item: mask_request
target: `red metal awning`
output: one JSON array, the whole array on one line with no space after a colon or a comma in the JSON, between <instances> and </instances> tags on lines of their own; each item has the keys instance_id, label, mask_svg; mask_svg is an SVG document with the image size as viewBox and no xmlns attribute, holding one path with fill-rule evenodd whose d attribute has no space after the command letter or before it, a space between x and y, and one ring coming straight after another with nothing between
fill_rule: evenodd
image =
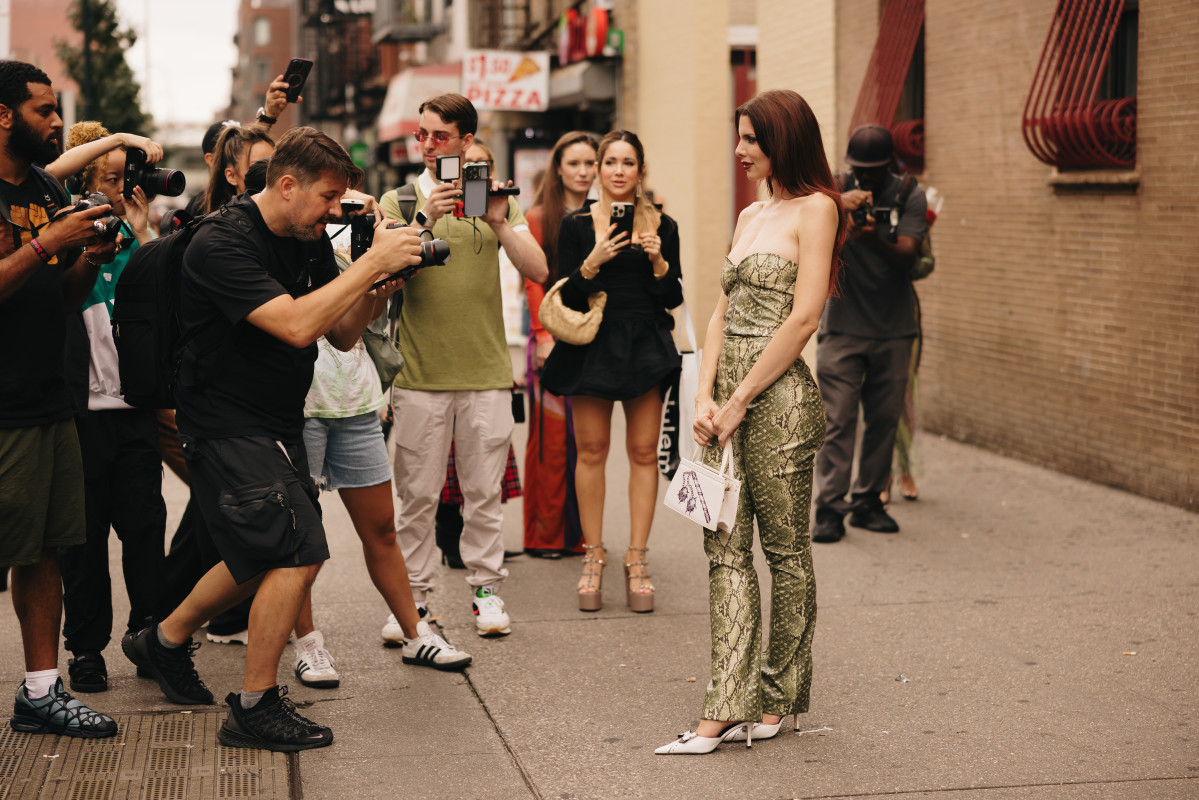
<instances>
[{"instance_id":1,"label":"red metal awning","mask_svg":"<svg viewBox=\"0 0 1199 800\"><path fill-rule=\"evenodd\" d=\"M1131 167L1135 165L1136 98L1099 100L1100 88L1110 60L1114 38L1125 7L1125 0L1059 0L1058 4L1024 110L1022 124L1025 141L1034 155L1043 162L1062 169L1105 167Z\"/></svg>"},{"instance_id":2,"label":"red metal awning","mask_svg":"<svg viewBox=\"0 0 1199 800\"><path fill-rule=\"evenodd\" d=\"M910 120L894 125L894 119L923 25L925 6L924 0L888 0L880 21L878 34L850 123L849 132L864 124L875 124L890 128L894 137L896 154L907 167L918 171L923 168L924 141L922 120Z\"/></svg>"}]
</instances>

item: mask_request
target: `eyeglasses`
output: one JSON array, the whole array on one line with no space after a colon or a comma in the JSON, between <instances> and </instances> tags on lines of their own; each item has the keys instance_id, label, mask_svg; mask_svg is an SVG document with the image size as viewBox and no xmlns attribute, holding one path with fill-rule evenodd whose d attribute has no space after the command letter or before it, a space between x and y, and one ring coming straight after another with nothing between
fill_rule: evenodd
<instances>
[{"instance_id":1,"label":"eyeglasses","mask_svg":"<svg viewBox=\"0 0 1199 800\"><path fill-rule=\"evenodd\" d=\"M430 133L423 131L417 131L413 133L414 138L420 143L424 143L428 138L432 138L437 147L443 145L453 139L460 138L460 135L451 135L445 132L441 131Z\"/></svg>"}]
</instances>

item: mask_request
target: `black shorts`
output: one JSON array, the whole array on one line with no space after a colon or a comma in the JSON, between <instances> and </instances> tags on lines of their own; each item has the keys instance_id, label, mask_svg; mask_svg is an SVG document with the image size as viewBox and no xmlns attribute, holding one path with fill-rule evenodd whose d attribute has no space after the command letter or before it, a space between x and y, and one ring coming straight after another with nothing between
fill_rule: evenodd
<instances>
[{"instance_id":1,"label":"black shorts","mask_svg":"<svg viewBox=\"0 0 1199 800\"><path fill-rule=\"evenodd\" d=\"M236 582L242 583L267 570L316 564L330 558L316 488L311 479L304 447L300 443L287 445L263 436L217 439L183 440L183 452L188 464L192 495L217 550Z\"/></svg>"}]
</instances>

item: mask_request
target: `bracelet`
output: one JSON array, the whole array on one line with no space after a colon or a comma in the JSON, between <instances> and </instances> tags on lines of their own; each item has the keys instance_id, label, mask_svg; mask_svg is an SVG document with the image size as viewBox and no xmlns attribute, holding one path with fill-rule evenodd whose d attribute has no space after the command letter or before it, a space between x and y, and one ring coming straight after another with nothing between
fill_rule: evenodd
<instances>
[{"instance_id":1,"label":"bracelet","mask_svg":"<svg viewBox=\"0 0 1199 800\"><path fill-rule=\"evenodd\" d=\"M30 240L30 244L40 259L45 263L50 263L52 257L44 248L36 238Z\"/></svg>"},{"instance_id":2,"label":"bracelet","mask_svg":"<svg viewBox=\"0 0 1199 800\"><path fill-rule=\"evenodd\" d=\"M589 269L584 262L580 267L580 272L586 279L591 280L597 276L599 271L598 269Z\"/></svg>"},{"instance_id":3,"label":"bracelet","mask_svg":"<svg viewBox=\"0 0 1199 800\"><path fill-rule=\"evenodd\" d=\"M98 268L102 266L102 262L94 261L85 250L82 255L84 261L89 265L93 267Z\"/></svg>"}]
</instances>

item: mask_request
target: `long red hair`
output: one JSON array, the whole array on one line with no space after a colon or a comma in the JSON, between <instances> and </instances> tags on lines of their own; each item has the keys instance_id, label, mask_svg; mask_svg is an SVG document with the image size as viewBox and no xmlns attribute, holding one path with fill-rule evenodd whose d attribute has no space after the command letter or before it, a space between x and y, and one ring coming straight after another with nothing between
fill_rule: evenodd
<instances>
[{"instance_id":1,"label":"long red hair","mask_svg":"<svg viewBox=\"0 0 1199 800\"><path fill-rule=\"evenodd\" d=\"M830 295L835 294L841 267L840 252L847 234L847 223L841 201L841 196L826 157L818 122L810 107L798 93L790 90L772 90L758 94L735 110L735 128L743 115L749 119L761 150L771 160L771 176L767 178L767 189L773 197L776 184L792 196L805 196L819 192L833 199L839 210L838 228L833 247L829 287Z\"/></svg>"}]
</instances>

